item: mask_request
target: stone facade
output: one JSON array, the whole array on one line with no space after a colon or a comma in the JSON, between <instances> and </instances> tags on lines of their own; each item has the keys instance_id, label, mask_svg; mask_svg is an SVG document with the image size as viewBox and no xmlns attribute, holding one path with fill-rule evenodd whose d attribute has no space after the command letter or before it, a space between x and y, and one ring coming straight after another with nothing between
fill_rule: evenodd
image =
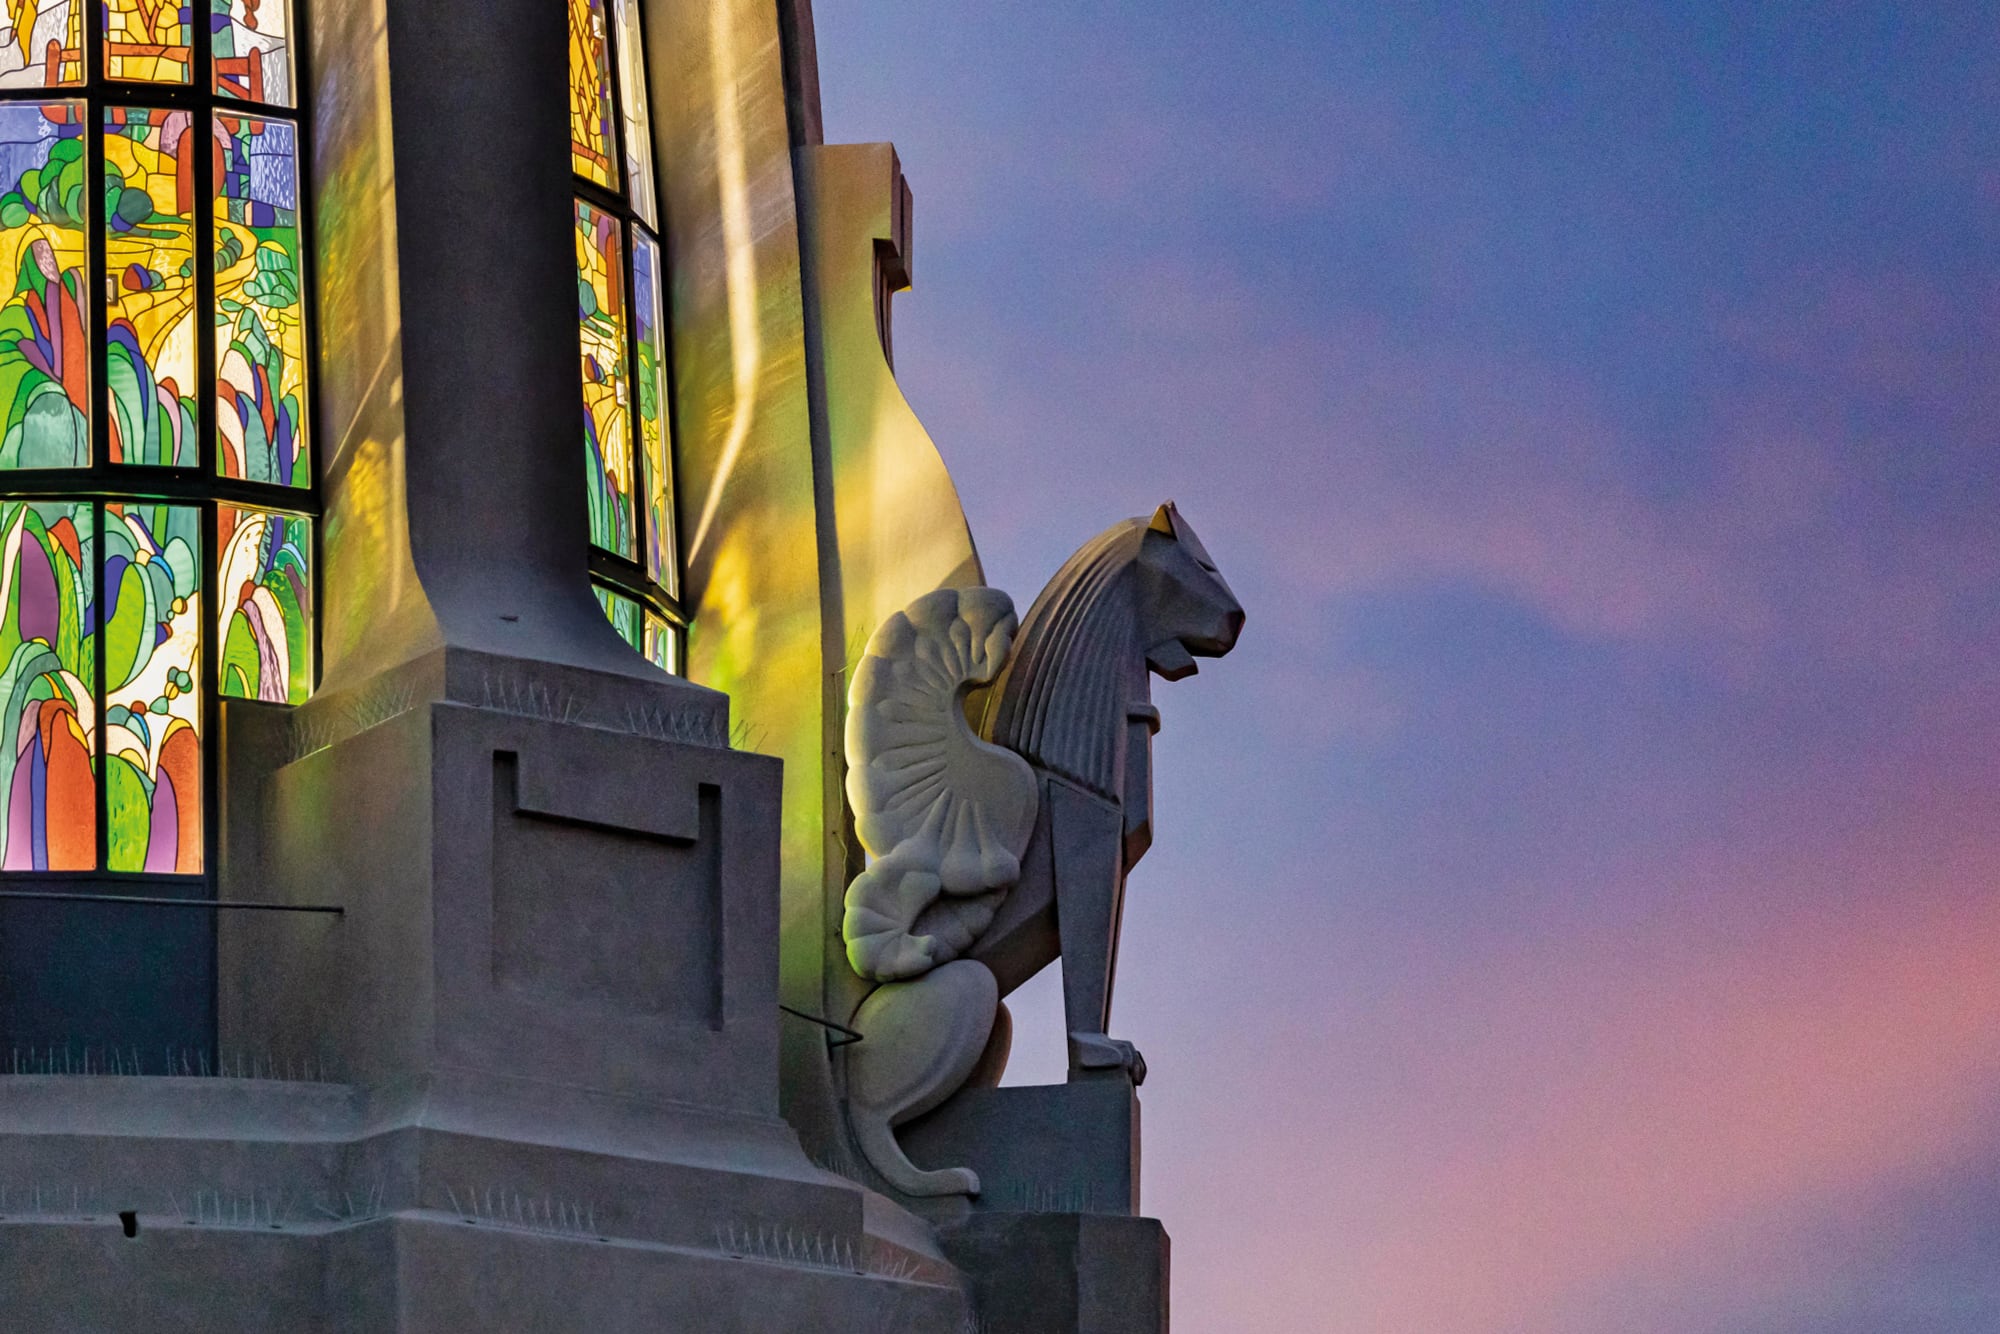
<instances>
[{"instance_id":1,"label":"stone facade","mask_svg":"<svg viewBox=\"0 0 2000 1334\"><path fill-rule=\"evenodd\" d=\"M1081 1069L1065 1087L968 1090L904 1132L919 1163L969 1163L989 1184L978 1198L902 1198L865 1163L848 1128L845 1029L870 985L846 965L841 899L860 862L842 795L843 674L884 612L930 590L982 582L951 481L888 373L888 293L909 282L911 197L890 147L820 144L810 8L801 0L644 0L667 248L689 680L663 675L618 640L591 595L582 478L562 5L542 0L313 0L308 10L323 523L319 692L298 708L231 702L221 708L214 909L165 912L193 943L175 958L212 971L213 1042L153 1066L0 1073L0 1312L20 1330L450 1331L491 1330L1164 1334L1168 1241L1138 1210L1138 1106L1130 1068Z\"/></svg>"}]
</instances>

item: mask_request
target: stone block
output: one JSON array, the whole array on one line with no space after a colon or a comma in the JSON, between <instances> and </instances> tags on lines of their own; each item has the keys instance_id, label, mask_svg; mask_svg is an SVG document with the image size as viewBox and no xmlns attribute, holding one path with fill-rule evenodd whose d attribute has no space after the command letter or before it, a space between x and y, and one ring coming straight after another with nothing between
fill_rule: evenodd
<instances>
[{"instance_id":1,"label":"stone block","mask_svg":"<svg viewBox=\"0 0 2000 1334\"><path fill-rule=\"evenodd\" d=\"M1010 1213L991 1211L972 1214L965 1222L940 1234L946 1254L969 1278L983 1329L989 1334L1168 1334L1170 1242L1157 1220L1070 1213Z\"/></svg>"},{"instance_id":2,"label":"stone block","mask_svg":"<svg viewBox=\"0 0 2000 1334\"><path fill-rule=\"evenodd\" d=\"M1132 1082L1121 1070L1080 1076L1059 1085L966 1088L934 1111L903 1126L897 1134L910 1160L926 1169L968 1165L979 1175L982 1191L970 1201L974 1210L1029 1211L1130 1215L1139 1212L1140 1108Z\"/></svg>"},{"instance_id":3,"label":"stone block","mask_svg":"<svg viewBox=\"0 0 2000 1334\"><path fill-rule=\"evenodd\" d=\"M221 991L224 1047L321 1064L371 1088L426 1078L685 1104L762 1117L777 1113L776 844L779 766L767 758L510 711L439 702L418 705L278 768L268 786L264 898L341 907L342 915L301 921L298 914L233 914L224 922Z\"/></svg>"}]
</instances>

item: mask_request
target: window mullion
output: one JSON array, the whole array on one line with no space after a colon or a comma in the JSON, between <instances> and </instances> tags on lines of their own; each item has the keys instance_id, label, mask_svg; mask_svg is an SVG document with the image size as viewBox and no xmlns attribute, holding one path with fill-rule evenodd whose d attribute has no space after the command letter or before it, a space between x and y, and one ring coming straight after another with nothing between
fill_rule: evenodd
<instances>
[{"instance_id":1,"label":"window mullion","mask_svg":"<svg viewBox=\"0 0 2000 1334\"><path fill-rule=\"evenodd\" d=\"M201 106L215 96L212 72L213 36L208 22L198 21L197 17L213 21L209 4L191 5L187 8L190 15L190 84L194 92L196 105Z\"/></svg>"},{"instance_id":2,"label":"window mullion","mask_svg":"<svg viewBox=\"0 0 2000 1334\"><path fill-rule=\"evenodd\" d=\"M93 639L95 724L94 729L96 865L99 871L109 870L108 791L109 760L106 715L111 692L106 679L108 661L105 624L106 588L104 569L106 506L100 499L89 502L92 517L93 551L92 565L93 605L96 629Z\"/></svg>"},{"instance_id":3,"label":"window mullion","mask_svg":"<svg viewBox=\"0 0 2000 1334\"><path fill-rule=\"evenodd\" d=\"M214 258L216 245L215 196L215 110L209 107L193 113L196 118L190 132L195 196L192 202L194 243L196 365L195 369L197 455L203 480L212 482L218 474L216 437L218 432L215 381L217 363Z\"/></svg>"}]
</instances>

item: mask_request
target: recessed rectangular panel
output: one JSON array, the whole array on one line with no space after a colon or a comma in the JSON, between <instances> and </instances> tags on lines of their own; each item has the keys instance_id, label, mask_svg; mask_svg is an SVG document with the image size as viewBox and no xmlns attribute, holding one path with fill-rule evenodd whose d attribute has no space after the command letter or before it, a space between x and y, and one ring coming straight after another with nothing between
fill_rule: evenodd
<instances>
[{"instance_id":1,"label":"recessed rectangular panel","mask_svg":"<svg viewBox=\"0 0 2000 1334\"><path fill-rule=\"evenodd\" d=\"M219 95L286 106L295 105L293 78L293 33L288 0L210 0L214 91Z\"/></svg>"},{"instance_id":2,"label":"recessed rectangular panel","mask_svg":"<svg viewBox=\"0 0 2000 1334\"><path fill-rule=\"evenodd\" d=\"M82 82L83 16L85 0L51 0L29 5L15 0L0 11L0 90L29 89L75 85Z\"/></svg>"},{"instance_id":3,"label":"recessed rectangular panel","mask_svg":"<svg viewBox=\"0 0 2000 1334\"><path fill-rule=\"evenodd\" d=\"M570 113L573 169L577 175L597 185L615 189L618 181L612 155L613 135L612 120L613 110L604 0L569 0Z\"/></svg>"},{"instance_id":4,"label":"recessed rectangular panel","mask_svg":"<svg viewBox=\"0 0 2000 1334\"><path fill-rule=\"evenodd\" d=\"M622 228L614 217L580 200L575 204L581 368L585 406L586 481L590 537L595 546L634 559L632 444L630 434Z\"/></svg>"},{"instance_id":5,"label":"recessed rectangular panel","mask_svg":"<svg viewBox=\"0 0 2000 1334\"><path fill-rule=\"evenodd\" d=\"M101 222L105 238L107 327L104 357L109 413L109 457L118 463L191 466L199 461L194 267L195 158L201 147L197 120L187 111L113 107L104 113L105 209Z\"/></svg>"},{"instance_id":6,"label":"recessed rectangular panel","mask_svg":"<svg viewBox=\"0 0 2000 1334\"><path fill-rule=\"evenodd\" d=\"M106 702L104 751L109 869L195 875L203 870L202 765L203 630L201 513L191 506L131 501L105 503L104 549Z\"/></svg>"},{"instance_id":7,"label":"recessed rectangular panel","mask_svg":"<svg viewBox=\"0 0 2000 1334\"><path fill-rule=\"evenodd\" d=\"M217 374L217 467L224 476L302 487L310 485L307 438L303 259L298 214L297 130L289 121L222 114L213 123L218 172L215 202L214 274Z\"/></svg>"},{"instance_id":8,"label":"recessed rectangular panel","mask_svg":"<svg viewBox=\"0 0 2000 1334\"><path fill-rule=\"evenodd\" d=\"M103 0L105 72L112 79L161 84L188 84L192 78L191 44L193 0Z\"/></svg>"},{"instance_id":9,"label":"recessed rectangular panel","mask_svg":"<svg viewBox=\"0 0 2000 1334\"><path fill-rule=\"evenodd\" d=\"M640 447L643 456L646 524L643 539L645 567L649 576L671 595L677 594L678 566L673 523L671 462L669 454L666 351L662 313L663 267L658 245L635 228L633 252L634 332L637 385L635 391Z\"/></svg>"},{"instance_id":10,"label":"recessed rectangular panel","mask_svg":"<svg viewBox=\"0 0 2000 1334\"><path fill-rule=\"evenodd\" d=\"M0 901L0 1048L12 1073L206 1074L214 1063L216 914L208 909L136 903L16 900ZM200 900L211 894L205 882L11 877L9 890ZM10 1319L5 1324L10 1334L76 1327Z\"/></svg>"},{"instance_id":11,"label":"recessed rectangular panel","mask_svg":"<svg viewBox=\"0 0 2000 1334\"><path fill-rule=\"evenodd\" d=\"M84 104L80 102L0 103L0 293L0 448L0 468L63 468L88 466L91 456L89 416L91 359L86 278L86 220L88 196Z\"/></svg>"},{"instance_id":12,"label":"recessed rectangular panel","mask_svg":"<svg viewBox=\"0 0 2000 1334\"><path fill-rule=\"evenodd\" d=\"M95 581L97 542L91 501L0 501L0 584L6 601L0 613L0 740L0 813L0 868L7 871L96 869L96 787L93 764L98 738Z\"/></svg>"},{"instance_id":13,"label":"recessed rectangular panel","mask_svg":"<svg viewBox=\"0 0 2000 1334\"><path fill-rule=\"evenodd\" d=\"M652 151L652 140L646 70L638 0L611 0L618 48L619 83L627 193L634 210L648 225L658 227Z\"/></svg>"},{"instance_id":14,"label":"recessed rectangular panel","mask_svg":"<svg viewBox=\"0 0 2000 1334\"><path fill-rule=\"evenodd\" d=\"M223 696L280 703L303 704L312 691L311 521L303 516L225 504L217 506L219 581L216 603L219 690Z\"/></svg>"},{"instance_id":15,"label":"recessed rectangular panel","mask_svg":"<svg viewBox=\"0 0 2000 1334\"><path fill-rule=\"evenodd\" d=\"M492 902L492 980L507 991L608 1012L707 1028L721 1025L721 841L718 788L699 789L696 837L691 841L603 822L554 817L521 809L521 765L538 756L493 755ZM578 793L580 805L590 808L589 793Z\"/></svg>"}]
</instances>

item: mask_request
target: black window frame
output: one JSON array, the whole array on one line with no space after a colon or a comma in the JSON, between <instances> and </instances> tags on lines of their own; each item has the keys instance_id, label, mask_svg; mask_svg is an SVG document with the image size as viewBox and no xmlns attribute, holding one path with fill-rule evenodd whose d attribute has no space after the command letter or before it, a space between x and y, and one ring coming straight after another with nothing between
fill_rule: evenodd
<instances>
[{"instance_id":1,"label":"black window frame","mask_svg":"<svg viewBox=\"0 0 2000 1334\"><path fill-rule=\"evenodd\" d=\"M671 640L666 671L684 676L689 622L681 597L686 573L679 541L676 480L678 454L665 225L665 200L660 189L661 163L652 156L653 210L661 225L650 225L633 204L626 141L628 99L620 31L614 9L619 0L601 0L611 97L609 154L618 188L606 188L572 170L571 181L574 198L614 218L621 229L625 325L626 381L631 397L625 416L633 464L631 480L635 555L629 558L588 542L588 564L592 585L639 604L642 620L648 612L664 621ZM673 585L653 580L646 571L650 483L638 407L639 359L634 255L639 235L650 241L660 259L655 278L661 299L658 338L661 351L660 413L668 511L673 528L664 553ZM640 39L642 79L649 70L642 54L649 50L644 3L632 0L634 23ZM653 101L650 87L642 89L650 125Z\"/></svg>"},{"instance_id":2,"label":"black window frame","mask_svg":"<svg viewBox=\"0 0 2000 1334\"><path fill-rule=\"evenodd\" d=\"M102 718L96 739L96 870L0 871L0 888L23 881L167 887L212 898L221 847L221 735L224 698L220 689L218 506L225 505L304 517L310 524L308 619L312 688L317 688L321 659L319 596L323 535L320 467L324 441L318 411L319 328L316 287L311 278L314 223L309 177L312 144L305 83L307 35L299 11L312 0L285 0L292 105L254 100L214 91L213 35L204 26L205 4L190 4L188 83L174 84L110 78L106 71L104 0L70 0L82 8L82 81L36 88L0 88L0 103L83 103L86 175L85 276L90 364L90 463L86 468L0 469L0 500L94 504L100 526L106 504L159 502L198 508L201 513L201 783L202 871L193 874L110 870ZM114 464L109 457L111 407L107 368L108 290L104 204L106 111L119 108L186 112L196 128L193 209L197 461L192 465ZM305 485L288 485L225 477L217 472L218 430L214 270L215 174L212 119L231 115L284 122L294 129L304 368ZM102 630L96 638L98 700L108 702ZM287 710L296 706L230 696L229 706ZM92 570L94 606L104 607L102 554Z\"/></svg>"}]
</instances>

